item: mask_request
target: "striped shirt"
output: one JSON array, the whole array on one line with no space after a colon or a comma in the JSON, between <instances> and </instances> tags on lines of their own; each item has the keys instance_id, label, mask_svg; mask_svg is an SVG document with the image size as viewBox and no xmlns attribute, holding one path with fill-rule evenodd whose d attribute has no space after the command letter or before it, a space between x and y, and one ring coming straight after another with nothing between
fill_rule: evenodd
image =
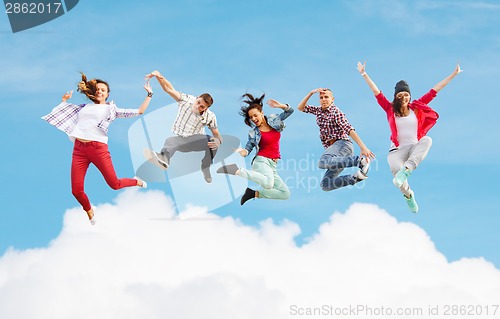
<instances>
[{"instance_id":1,"label":"striped shirt","mask_svg":"<svg viewBox=\"0 0 500 319\"><path fill-rule=\"evenodd\" d=\"M304 108L304 113L310 113L316 115L316 122L319 128L320 132L320 138L324 147L327 148L329 147L328 140L334 139L338 139L349 140L349 135L350 131L354 129L350 124L347 119L344 113L336 106L332 103L328 108L324 109L320 107L308 105Z\"/></svg>"},{"instance_id":2,"label":"striped shirt","mask_svg":"<svg viewBox=\"0 0 500 319\"><path fill-rule=\"evenodd\" d=\"M208 126L210 130L217 129L217 123L215 114L208 109L201 115L197 114L194 109L197 97L183 93L180 93L181 98L178 102L179 107L176 119L173 125L172 130L174 134L185 137L197 134L205 134L204 126Z\"/></svg>"},{"instance_id":3,"label":"striped shirt","mask_svg":"<svg viewBox=\"0 0 500 319\"><path fill-rule=\"evenodd\" d=\"M65 102L63 102L58 105L48 114L41 118L70 136L78 122L78 114L86 104L75 105ZM113 121L117 118L124 118L138 116L140 114L138 109L124 109L118 108L112 100L108 105L109 109L109 114L106 119L100 122L97 126L100 129L106 134L111 123ZM69 138L74 142L74 138Z\"/></svg>"}]
</instances>

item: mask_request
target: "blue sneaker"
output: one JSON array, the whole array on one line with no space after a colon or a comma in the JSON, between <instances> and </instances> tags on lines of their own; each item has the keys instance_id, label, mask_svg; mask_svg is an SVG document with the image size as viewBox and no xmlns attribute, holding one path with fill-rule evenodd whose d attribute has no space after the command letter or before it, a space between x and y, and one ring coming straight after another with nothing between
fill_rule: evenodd
<instances>
[{"instance_id":1,"label":"blue sneaker","mask_svg":"<svg viewBox=\"0 0 500 319\"><path fill-rule=\"evenodd\" d=\"M402 186L403 184L411 174L411 172L408 168L404 167L398 171L393 179L393 184L398 188Z\"/></svg>"},{"instance_id":2,"label":"blue sneaker","mask_svg":"<svg viewBox=\"0 0 500 319\"><path fill-rule=\"evenodd\" d=\"M411 212L416 213L418 212L418 205L415 199L414 193L415 192L411 191L410 196L409 198L404 195L404 197Z\"/></svg>"}]
</instances>

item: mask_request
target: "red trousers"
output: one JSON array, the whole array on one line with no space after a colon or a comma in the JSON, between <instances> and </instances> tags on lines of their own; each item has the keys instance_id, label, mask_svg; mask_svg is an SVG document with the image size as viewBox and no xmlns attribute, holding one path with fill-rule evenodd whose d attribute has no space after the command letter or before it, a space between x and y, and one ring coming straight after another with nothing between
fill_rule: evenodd
<instances>
[{"instance_id":1,"label":"red trousers","mask_svg":"<svg viewBox=\"0 0 500 319\"><path fill-rule=\"evenodd\" d=\"M107 144L94 141L87 142L85 143L75 139L75 142L72 156L71 173L71 177L72 193L85 211L89 211L91 207L90 201L84 191L84 179L90 163L93 163L101 173L110 187L115 190L126 187L137 186L137 179L125 178L119 179L116 175L108 148Z\"/></svg>"}]
</instances>

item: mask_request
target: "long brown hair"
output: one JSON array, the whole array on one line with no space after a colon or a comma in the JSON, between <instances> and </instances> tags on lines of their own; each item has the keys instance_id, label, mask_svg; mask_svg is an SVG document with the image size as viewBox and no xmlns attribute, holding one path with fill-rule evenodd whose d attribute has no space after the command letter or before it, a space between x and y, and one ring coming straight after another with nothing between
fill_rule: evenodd
<instances>
[{"instance_id":1,"label":"long brown hair","mask_svg":"<svg viewBox=\"0 0 500 319\"><path fill-rule=\"evenodd\" d=\"M241 97L247 99L242 101L247 104L246 106L242 106L240 111L240 115L244 117L244 120L245 124L251 127L251 123L249 113L250 110L255 108L262 112L263 106L263 102L265 95L264 93L260 98L256 98L252 95L248 93L245 94Z\"/></svg>"},{"instance_id":2,"label":"long brown hair","mask_svg":"<svg viewBox=\"0 0 500 319\"><path fill-rule=\"evenodd\" d=\"M402 107L403 99L404 98L400 97L401 98L395 97L392 103L392 108L396 116L400 117L404 116L403 112L402 111Z\"/></svg>"},{"instance_id":3,"label":"long brown hair","mask_svg":"<svg viewBox=\"0 0 500 319\"><path fill-rule=\"evenodd\" d=\"M93 102L96 103L97 101L95 96L97 89L97 84L100 83L107 85L108 93L109 95L110 89L109 85L106 81L99 79L95 79L87 80L87 78L85 74L81 72L81 80L78 84L78 88L77 91L83 94L89 99Z\"/></svg>"}]
</instances>

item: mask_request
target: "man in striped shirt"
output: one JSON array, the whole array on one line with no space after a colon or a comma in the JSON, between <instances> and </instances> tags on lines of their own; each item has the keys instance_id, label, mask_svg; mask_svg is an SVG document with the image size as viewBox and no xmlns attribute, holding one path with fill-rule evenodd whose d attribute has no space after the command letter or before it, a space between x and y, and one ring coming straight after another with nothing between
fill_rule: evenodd
<instances>
[{"instance_id":1,"label":"man in striped shirt","mask_svg":"<svg viewBox=\"0 0 500 319\"><path fill-rule=\"evenodd\" d=\"M147 80L153 77L157 79L164 91L168 93L172 98L178 102L178 112L172 130L176 136L167 138L160 153L146 149L145 154L146 158L162 169L167 169L170 163L170 160L176 151L184 152L205 151L205 155L201 163L201 168L206 182L211 184L210 166L217 151L222 142L222 138L218 130L216 116L209 108L213 103L212 97L207 92L197 97L180 92L174 89L171 83L158 71L154 71L146 76ZM211 131L214 136L206 135L204 128L206 125Z\"/></svg>"},{"instance_id":2,"label":"man in striped shirt","mask_svg":"<svg viewBox=\"0 0 500 319\"><path fill-rule=\"evenodd\" d=\"M297 108L302 112L314 114L320 131L320 138L325 150L318 163L319 168L327 170L321 182L321 188L325 191L329 191L357 183L367 178L368 169L370 161L375 156L364 144L341 110L334 103L334 97L331 89L319 88L309 92L300 103ZM306 105L308 101L315 93L319 93L320 107L316 106ZM338 176L347 167L360 167L354 174ZM354 155L354 149L350 137L357 143L361 150L361 156Z\"/></svg>"}]
</instances>

